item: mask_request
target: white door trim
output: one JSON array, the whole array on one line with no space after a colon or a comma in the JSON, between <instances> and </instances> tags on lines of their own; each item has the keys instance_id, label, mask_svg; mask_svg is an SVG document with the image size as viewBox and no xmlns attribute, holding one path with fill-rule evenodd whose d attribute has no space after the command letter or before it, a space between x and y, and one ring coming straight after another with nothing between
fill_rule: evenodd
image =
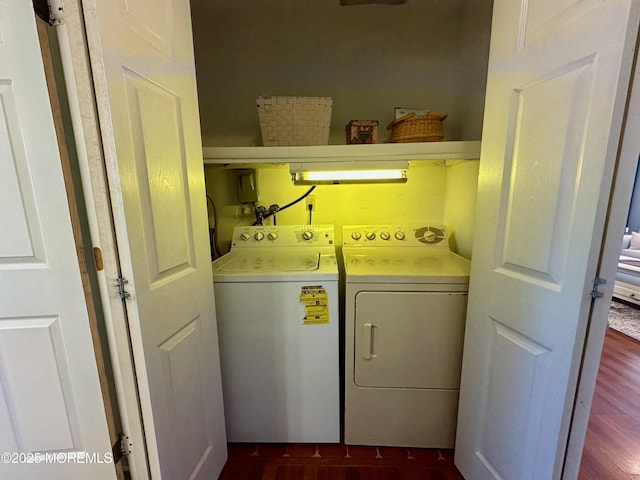
<instances>
[{"instance_id":1,"label":"white door trim","mask_svg":"<svg viewBox=\"0 0 640 480\"><path fill-rule=\"evenodd\" d=\"M120 269L110 201L102 151L102 144L95 106L95 98L89 61L81 0L66 0L65 5L65 23L57 31L70 110L83 188L92 246L100 249L104 266L97 274L117 397L123 432L133 445L128 461L130 475L133 480L146 480L150 478L146 446L128 330L128 321L125 307L117 292L114 282L120 274Z\"/></svg>"},{"instance_id":2,"label":"white door trim","mask_svg":"<svg viewBox=\"0 0 640 480\"><path fill-rule=\"evenodd\" d=\"M634 185L640 150L640 73L637 69L637 59L638 43L634 52L629 53L636 56L620 146L606 223L603 244L600 254L599 277L607 281L599 289L604 296L594 302L590 317L584 321L588 323L582 363L580 367L576 397L570 423L569 435L562 478L566 480L573 480L578 478L584 444L603 345L608 323L608 317L621 245L621 237L624 230L631 197Z\"/></svg>"}]
</instances>

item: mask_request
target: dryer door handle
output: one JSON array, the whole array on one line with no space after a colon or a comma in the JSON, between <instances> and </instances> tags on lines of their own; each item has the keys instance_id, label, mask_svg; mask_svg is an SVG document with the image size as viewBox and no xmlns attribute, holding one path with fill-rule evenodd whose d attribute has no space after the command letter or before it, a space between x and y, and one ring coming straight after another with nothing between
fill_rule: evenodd
<instances>
[{"instance_id":1,"label":"dryer door handle","mask_svg":"<svg viewBox=\"0 0 640 480\"><path fill-rule=\"evenodd\" d=\"M363 323L362 349L362 356L365 360L369 360L375 357L374 348L373 341L374 343L374 330L376 327L371 323Z\"/></svg>"}]
</instances>

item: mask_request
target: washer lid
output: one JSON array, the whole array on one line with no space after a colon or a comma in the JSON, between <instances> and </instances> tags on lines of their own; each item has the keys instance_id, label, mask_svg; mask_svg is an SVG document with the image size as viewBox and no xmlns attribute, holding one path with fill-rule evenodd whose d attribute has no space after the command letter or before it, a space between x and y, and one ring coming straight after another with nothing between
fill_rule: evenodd
<instances>
[{"instance_id":1,"label":"washer lid","mask_svg":"<svg viewBox=\"0 0 640 480\"><path fill-rule=\"evenodd\" d=\"M212 270L214 281L244 282L257 281L297 281L305 279L325 279L330 280L337 279L338 273L336 258L333 249L330 253L315 249L311 250L303 249L235 249L212 263Z\"/></svg>"},{"instance_id":2,"label":"washer lid","mask_svg":"<svg viewBox=\"0 0 640 480\"><path fill-rule=\"evenodd\" d=\"M260 251L241 252L217 270L221 273L270 273L297 272L312 272L318 270L320 261L320 253L316 252L290 252Z\"/></svg>"},{"instance_id":3,"label":"washer lid","mask_svg":"<svg viewBox=\"0 0 640 480\"><path fill-rule=\"evenodd\" d=\"M365 248L343 249L345 264L345 271L348 280L356 282L377 283L391 282L396 283L468 283L470 267L470 261L449 251L439 252L434 252L435 249L409 248L400 248L396 249L382 248L371 249Z\"/></svg>"}]
</instances>

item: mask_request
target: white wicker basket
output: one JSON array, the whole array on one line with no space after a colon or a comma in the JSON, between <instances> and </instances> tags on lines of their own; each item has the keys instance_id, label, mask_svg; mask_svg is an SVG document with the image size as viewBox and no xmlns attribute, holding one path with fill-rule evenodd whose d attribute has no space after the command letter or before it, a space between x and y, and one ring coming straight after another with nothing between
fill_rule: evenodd
<instances>
[{"instance_id":1,"label":"white wicker basket","mask_svg":"<svg viewBox=\"0 0 640 480\"><path fill-rule=\"evenodd\" d=\"M319 145L324 145L328 144L332 105L332 97L297 97L275 96L259 96L256 100L263 142L265 146Z\"/></svg>"}]
</instances>

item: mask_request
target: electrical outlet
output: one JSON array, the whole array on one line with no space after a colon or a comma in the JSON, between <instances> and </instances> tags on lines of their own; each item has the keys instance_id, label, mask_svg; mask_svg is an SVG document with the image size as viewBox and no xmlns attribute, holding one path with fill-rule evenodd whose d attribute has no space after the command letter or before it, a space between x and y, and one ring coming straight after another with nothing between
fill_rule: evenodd
<instances>
[{"instance_id":1,"label":"electrical outlet","mask_svg":"<svg viewBox=\"0 0 640 480\"><path fill-rule=\"evenodd\" d=\"M311 205L311 207L312 211L316 212L317 210L317 206L316 199L315 195L310 195L306 197L306 200L307 210L309 210Z\"/></svg>"}]
</instances>

